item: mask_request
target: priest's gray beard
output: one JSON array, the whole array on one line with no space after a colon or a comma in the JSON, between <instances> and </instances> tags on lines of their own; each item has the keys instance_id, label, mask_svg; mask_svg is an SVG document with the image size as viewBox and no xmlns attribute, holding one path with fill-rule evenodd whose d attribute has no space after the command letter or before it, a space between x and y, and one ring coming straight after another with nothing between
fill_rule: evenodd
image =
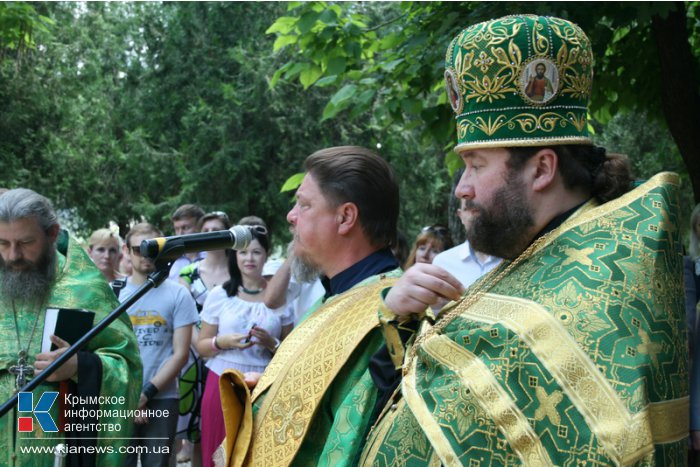
<instances>
[{"instance_id":1,"label":"priest's gray beard","mask_svg":"<svg viewBox=\"0 0 700 467\"><path fill-rule=\"evenodd\" d=\"M28 303L44 303L49 297L55 277L57 256L54 243L47 242L45 250L37 262L33 262L23 259L6 263L0 256L0 295L4 301L9 302Z\"/></svg>"},{"instance_id":2,"label":"priest's gray beard","mask_svg":"<svg viewBox=\"0 0 700 467\"><path fill-rule=\"evenodd\" d=\"M313 263L307 258L302 258L298 256L295 256L292 261L290 268L291 268L291 273L298 283L309 283L313 282L321 276L322 272L318 266ZM289 243L288 250L288 256L293 253L293 241Z\"/></svg>"}]
</instances>

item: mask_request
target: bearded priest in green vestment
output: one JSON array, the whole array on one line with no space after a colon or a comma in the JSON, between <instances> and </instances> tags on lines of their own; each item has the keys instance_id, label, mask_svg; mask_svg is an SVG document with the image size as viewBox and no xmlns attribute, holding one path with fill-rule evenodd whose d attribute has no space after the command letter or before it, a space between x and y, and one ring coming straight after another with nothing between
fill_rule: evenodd
<instances>
[{"instance_id":1,"label":"bearded priest in green vestment","mask_svg":"<svg viewBox=\"0 0 700 467\"><path fill-rule=\"evenodd\" d=\"M590 41L579 27L563 19L518 14L477 24L462 31L447 48L445 77L449 99L456 116L459 155L466 167L454 193L465 201L470 217L466 236L474 249L506 260L461 295L458 282L443 270L429 264L412 267L386 295L379 313L388 326L423 312L423 322L403 361L403 380L370 432L361 457L362 465L440 465L498 466L511 465L685 465L688 430L687 338L684 324L681 244L678 217L678 176L664 172L639 185L631 181L628 159L594 146L587 133L587 106L592 84L593 62ZM546 99L533 100L526 91L528 78L540 64L546 64L553 90ZM442 297L452 299L435 317L422 311Z\"/></svg>"},{"instance_id":2,"label":"bearded priest in green vestment","mask_svg":"<svg viewBox=\"0 0 700 467\"><path fill-rule=\"evenodd\" d=\"M34 413L19 405L0 418L0 466L27 466L81 465L122 466L124 455L118 451L128 445L134 418L127 413L136 408L141 387L141 363L137 344L126 313L100 333L34 390L29 403ZM42 338L47 308L85 309L95 313L94 323L100 322L118 304L115 295L87 254L65 231L61 231L53 208L49 200L31 190L20 188L0 194L0 335L0 397L3 403L66 350L68 343L54 336L49 337L57 350L42 349ZM54 464L58 458L64 464Z\"/></svg>"},{"instance_id":3,"label":"bearded priest in green vestment","mask_svg":"<svg viewBox=\"0 0 700 467\"><path fill-rule=\"evenodd\" d=\"M326 291L322 304L318 304L280 345L251 395L247 394L243 376L231 370L220 377L221 400L226 427L226 439L214 457L216 465L237 466L351 466L355 464L380 394L372 378L373 355L383 347L384 338L376 318L376 310L381 300L380 291L390 285L400 273L398 262L389 247L395 239L399 207L399 190L392 168L382 157L362 147L343 146L323 149L312 154L305 161L306 175L296 194L296 203L287 216L294 233L294 256L305 265L322 273L322 282Z\"/></svg>"}]
</instances>

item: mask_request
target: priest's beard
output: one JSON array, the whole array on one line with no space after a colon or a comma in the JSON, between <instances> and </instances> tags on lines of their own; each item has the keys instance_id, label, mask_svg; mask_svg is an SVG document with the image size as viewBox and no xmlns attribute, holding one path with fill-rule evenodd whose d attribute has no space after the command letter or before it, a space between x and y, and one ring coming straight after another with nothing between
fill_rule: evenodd
<instances>
[{"instance_id":1,"label":"priest's beard","mask_svg":"<svg viewBox=\"0 0 700 467\"><path fill-rule=\"evenodd\" d=\"M314 263L310 258L298 256L295 256L292 261L291 266L291 273L298 283L309 283L313 282L321 276L322 272L319 266ZM294 248L293 240L288 247L288 255L292 253Z\"/></svg>"},{"instance_id":2,"label":"priest's beard","mask_svg":"<svg viewBox=\"0 0 700 467\"><path fill-rule=\"evenodd\" d=\"M494 193L492 199L488 205L478 205L470 200L465 200L465 209L473 211L470 225L466 229L467 238L474 250L494 256L511 260L517 258L527 247L532 240L527 230L535 224L532 212L525 195L525 184L515 171L509 170L504 185Z\"/></svg>"},{"instance_id":3,"label":"priest's beard","mask_svg":"<svg viewBox=\"0 0 700 467\"><path fill-rule=\"evenodd\" d=\"M44 303L49 297L56 273L56 251L53 243L47 241L45 250L36 263L23 259L6 263L0 256L0 295L5 302Z\"/></svg>"}]
</instances>

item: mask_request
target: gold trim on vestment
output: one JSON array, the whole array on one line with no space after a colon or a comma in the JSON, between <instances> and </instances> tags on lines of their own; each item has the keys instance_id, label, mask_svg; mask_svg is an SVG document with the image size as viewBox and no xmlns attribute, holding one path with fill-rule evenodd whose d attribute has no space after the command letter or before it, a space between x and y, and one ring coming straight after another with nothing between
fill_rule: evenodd
<instances>
[{"instance_id":1,"label":"gold trim on vestment","mask_svg":"<svg viewBox=\"0 0 700 467\"><path fill-rule=\"evenodd\" d=\"M664 401L660 402L650 403L648 407L649 418L655 444L665 444L677 442L688 437L688 427L690 423L690 416L689 395L678 399Z\"/></svg>"},{"instance_id":2,"label":"gold trim on vestment","mask_svg":"<svg viewBox=\"0 0 700 467\"><path fill-rule=\"evenodd\" d=\"M521 298L501 296L489 293L484 295L477 305L463 311L460 316L466 319L484 323L501 325L515 333L528 345L543 365L553 376L562 389L585 419L609 457L619 464L633 463L653 451L655 439L675 439L681 428L687 432L687 418L668 419L652 430L653 420L647 409L636 414L630 413L614 389L587 354L576 342L561 324L541 305ZM668 406L676 408L684 402L679 401Z\"/></svg>"},{"instance_id":3,"label":"gold trim on vestment","mask_svg":"<svg viewBox=\"0 0 700 467\"><path fill-rule=\"evenodd\" d=\"M383 300L380 303L378 314L382 332L389 355L396 370L402 369L405 354L405 349L398 330L399 325L398 318L386 305ZM396 325L391 325L393 321Z\"/></svg>"},{"instance_id":4,"label":"gold trim on vestment","mask_svg":"<svg viewBox=\"0 0 700 467\"><path fill-rule=\"evenodd\" d=\"M461 143L454 147L453 151L459 155L460 152L480 149L518 147L549 146L547 145L589 145L592 143L590 137L576 136L552 136L550 137L542 136L530 138L503 138L478 140Z\"/></svg>"},{"instance_id":5,"label":"gold trim on vestment","mask_svg":"<svg viewBox=\"0 0 700 467\"><path fill-rule=\"evenodd\" d=\"M617 394L587 355L559 323L541 305L525 300L498 296L490 294L472 300L464 299L442 310L433 331L423 329L417 339L415 347L429 353L445 338L438 335L458 315L477 321L503 325L522 337L532 348L534 353L551 374L583 416L608 456L617 464L632 463L644 457L654 449L653 443L671 442L687 437L688 415L688 398L649 404L645 410L632 415ZM531 257L556 240L558 236L576 227L608 215L615 215L619 219L627 216L625 208L631 203L648 195L651 191L668 184L679 185L679 177L675 174L667 172L658 174L642 185L615 199L599 206L595 200L588 201L556 229L532 245L526 256ZM406 370L409 374L416 371L415 349L407 356ZM670 222L662 221L660 227L671 234L676 230ZM491 274L506 273L511 263L505 262ZM582 398L579 393L588 394L592 387L592 397ZM485 301L495 301L494 297L501 301L497 306ZM468 374L464 384L468 386L472 383ZM660 212L663 218L668 220L668 213ZM421 418L421 426L427 426ZM543 398L550 396L544 392Z\"/></svg>"},{"instance_id":6,"label":"gold trim on vestment","mask_svg":"<svg viewBox=\"0 0 700 467\"><path fill-rule=\"evenodd\" d=\"M551 466L552 462L548 454L528 420L481 359L444 335L440 335L425 342L422 350L458 376L463 386L469 389L481 408L497 426L523 464L530 466ZM404 394L410 407L416 416L443 463L450 465L459 465L459 460L448 440L442 435L442 431L423 400L413 386L404 384ZM431 433L434 429L440 431L440 438L437 443ZM409 371L411 381L415 378L415 367Z\"/></svg>"},{"instance_id":7,"label":"gold trim on vestment","mask_svg":"<svg viewBox=\"0 0 700 467\"><path fill-rule=\"evenodd\" d=\"M441 461L434 449L433 451L430 458L428 462L428 467L441 467L442 465Z\"/></svg>"},{"instance_id":8,"label":"gold trim on vestment","mask_svg":"<svg viewBox=\"0 0 700 467\"><path fill-rule=\"evenodd\" d=\"M608 215L627 207L634 201L641 198L651 191L668 184L679 186L680 180L677 174L670 172L662 172L653 176L646 182L615 199L600 205L595 201L591 200L586 203L557 228L552 233L548 239L540 244L533 254L550 244L557 239L560 234L601 217ZM671 231L677 230L667 222L665 227ZM662 213L664 218L668 217L667 213ZM636 216L636 213L630 213L629 216Z\"/></svg>"},{"instance_id":9,"label":"gold trim on vestment","mask_svg":"<svg viewBox=\"0 0 700 467\"><path fill-rule=\"evenodd\" d=\"M416 373L414 368L409 368L409 372L402 378L402 393L407 403L433 448L440 458L443 464L450 466L453 465L459 465L459 458L446 437L445 437L439 424L421 397L416 388ZM429 323L424 323L423 328L428 327Z\"/></svg>"},{"instance_id":10,"label":"gold trim on vestment","mask_svg":"<svg viewBox=\"0 0 700 467\"><path fill-rule=\"evenodd\" d=\"M379 325L376 312L381 290L394 284L396 278L390 277L362 287L356 287L328 302L313 313L282 343L272 364L267 369L256 388L254 398L270 387L254 420L255 429L252 446L248 456L248 463L252 465L289 465L293 460L307 433L315 412L327 389L353 352L368 333Z\"/></svg>"},{"instance_id":11,"label":"gold trim on vestment","mask_svg":"<svg viewBox=\"0 0 700 467\"><path fill-rule=\"evenodd\" d=\"M396 402L394 407L390 409L378 420L377 425L372 429L377 431L375 432L371 432L367 440L373 440L373 444L365 446L358 465L363 466L370 464L374 464L380 449L383 447L383 441L390 429L394 426L395 420L405 405L405 399L401 398Z\"/></svg>"}]
</instances>

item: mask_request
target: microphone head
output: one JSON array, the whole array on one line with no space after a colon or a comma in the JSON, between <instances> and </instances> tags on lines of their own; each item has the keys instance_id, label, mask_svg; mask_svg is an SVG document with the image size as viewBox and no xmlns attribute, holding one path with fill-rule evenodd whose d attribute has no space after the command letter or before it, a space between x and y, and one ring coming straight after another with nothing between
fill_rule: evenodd
<instances>
[{"instance_id":1,"label":"microphone head","mask_svg":"<svg viewBox=\"0 0 700 467\"><path fill-rule=\"evenodd\" d=\"M249 245L253 238L251 230L253 226L235 225L228 230L233 234L235 240L233 245L231 248L235 250L245 248Z\"/></svg>"},{"instance_id":2,"label":"microphone head","mask_svg":"<svg viewBox=\"0 0 700 467\"><path fill-rule=\"evenodd\" d=\"M157 258L165 242L165 238L156 238L152 239L144 239L140 245L140 249L141 255L147 258L152 259Z\"/></svg>"}]
</instances>

